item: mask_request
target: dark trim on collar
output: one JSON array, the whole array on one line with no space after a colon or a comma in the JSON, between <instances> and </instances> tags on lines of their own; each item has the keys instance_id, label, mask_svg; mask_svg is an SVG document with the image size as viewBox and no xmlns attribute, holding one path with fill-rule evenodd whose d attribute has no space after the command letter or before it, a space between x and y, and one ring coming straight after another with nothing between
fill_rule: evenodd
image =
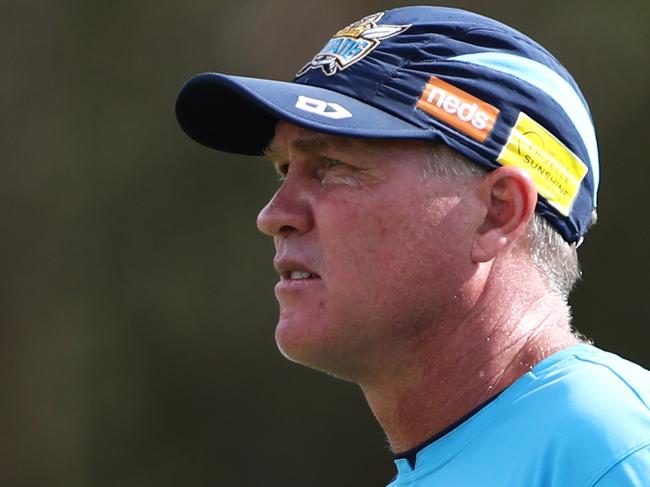
<instances>
[{"instance_id":1,"label":"dark trim on collar","mask_svg":"<svg viewBox=\"0 0 650 487\"><path fill-rule=\"evenodd\" d=\"M500 395L500 393L493 396L450 425L427 440L411 449L394 455L394 460L402 459L406 459L413 470L416 466L416 459L419 452L439 439L446 435L476 414L493 401Z\"/></svg>"}]
</instances>

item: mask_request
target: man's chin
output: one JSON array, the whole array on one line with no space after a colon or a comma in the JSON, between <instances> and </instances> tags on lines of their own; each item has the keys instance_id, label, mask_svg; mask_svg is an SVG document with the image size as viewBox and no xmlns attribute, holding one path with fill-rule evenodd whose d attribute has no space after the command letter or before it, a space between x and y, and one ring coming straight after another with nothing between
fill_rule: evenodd
<instances>
[{"instance_id":1,"label":"man's chin","mask_svg":"<svg viewBox=\"0 0 650 487\"><path fill-rule=\"evenodd\" d=\"M350 359L346 355L345 346L323 333L302 323L298 325L290 320L281 319L276 327L275 338L278 349L287 359L298 364L321 371L341 379L355 381L355 375L351 370L355 368Z\"/></svg>"}]
</instances>

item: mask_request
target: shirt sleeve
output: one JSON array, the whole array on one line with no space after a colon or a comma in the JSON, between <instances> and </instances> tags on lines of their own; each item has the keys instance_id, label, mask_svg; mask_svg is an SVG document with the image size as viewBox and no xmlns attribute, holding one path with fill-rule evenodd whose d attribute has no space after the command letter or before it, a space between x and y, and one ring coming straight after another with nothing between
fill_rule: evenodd
<instances>
[{"instance_id":1,"label":"shirt sleeve","mask_svg":"<svg viewBox=\"0 0 650 487\"><path fill-rule=\"evenodd\" d=\"M650 486L650 444L648 444L625 457L599 478L593 485L593 487L643 487Z\"/></svg>"}]
</instances>

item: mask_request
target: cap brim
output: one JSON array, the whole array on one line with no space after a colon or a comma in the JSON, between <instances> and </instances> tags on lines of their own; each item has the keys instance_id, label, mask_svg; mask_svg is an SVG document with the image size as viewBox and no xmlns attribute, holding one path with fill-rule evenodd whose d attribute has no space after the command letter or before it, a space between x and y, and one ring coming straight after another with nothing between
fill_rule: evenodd
<instances>
[{"instance_id":1,"label":"cap brim","mask_svg":"<svg viewBox=\"0 0 650 487\"><path fill-rule=\"evenodd\" d=\"M280 119L311 130L338 135L368 138L417 139L429 139L434 137L433 132L416 126L384 111L353 98L328 89L288 82L233 76L215 73L204 73L191 78L180 90L176 103L176 116L183 130L193 139L201 144L217 150L252 155L261 155L273 136L276 122Z\"/></svg>"}]
</instances>

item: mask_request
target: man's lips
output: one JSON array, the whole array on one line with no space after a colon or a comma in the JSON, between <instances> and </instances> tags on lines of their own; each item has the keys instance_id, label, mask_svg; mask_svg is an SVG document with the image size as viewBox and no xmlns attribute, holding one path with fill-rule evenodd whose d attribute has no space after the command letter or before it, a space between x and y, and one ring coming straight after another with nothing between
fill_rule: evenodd
<instances>
[{"instance_id":1,"label":"man's lips","mask_svg":"<svg viewBox=\"0 0 650 487\"><path fill-rule=\"evenodd\" d=\"M289 279L294 280L299 280L315 278L320 278L319 276L310 272L303 271L297 270L292 270L292 271L281 273L281 279L285 280Z\"/></svg>"},{"instance_id":2,"label":"man's lips","mask_svg":"<svg viewBox=\"0 0 650 487\"><path fill-rule=\"evenodd\" d=\"M303 263L296 260L283 258L281 259L274 259L274 266L282 281L296 281L310 279L320 279L321 277L318 273Z\"/></svg>"}]
</instances>

